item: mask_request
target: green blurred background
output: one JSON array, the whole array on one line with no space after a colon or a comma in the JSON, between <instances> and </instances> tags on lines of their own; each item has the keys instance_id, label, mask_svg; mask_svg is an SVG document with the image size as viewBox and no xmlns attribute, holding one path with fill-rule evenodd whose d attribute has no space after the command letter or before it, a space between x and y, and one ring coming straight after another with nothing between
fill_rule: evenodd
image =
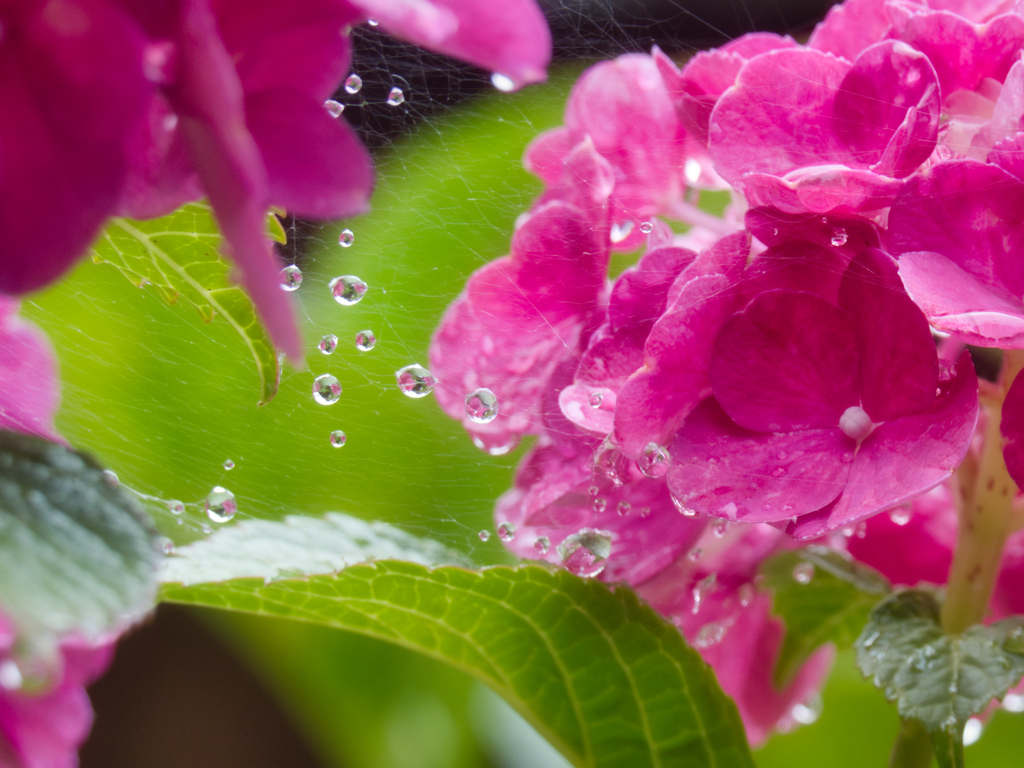
<instances>
[{"instance_id":1,"label":"green blurred background","mask_svg":"<svg viewBox=\"0 0 1024 768\"><path fill-rule=\"evenodd\" d=\"M565 99L580 65L555 70L550 82L514 95L485 95L426 125L378 156L378 184L371 215L320 230L301 265L305 278L295 297L309 351L306 370L285 369L276 400L258 409L257 377L242 342L222 319L206 325L191 307L166 305L153 290L134 288L114 267L84 261L67 280L25 303L24 312L50 334L60 359L63 383L59 429L73 445L94 453L132 489L164 499L180 499L190 505L183 519L150 505L162 532L179 545L202 535L201 500L214 485L227 486L238 498L237 520L340 510L442 540L485 564L507 560L496 537L482 544L476 532L492 528L492 501L508 487L522 448L503 458L478 452L458 425L443 415L432 398L408 399L395 388L394 371L410 362L426 363L429 339L443 311L475 268L505 253L514 221L540 189L519 163L523 148L539 131L560 124ZM478 684L434 662L379 642L310 626L221 614L162 609L157 619L128 639L110 675L93 688L99 712L95 736L83 753L83 766L350 766L354 768L556 767L560 762L540 752L524 725ZM760 767L821 766L858 768L883 765L897 727L896 715L842 655L825 694L820 722L774 739L757 756ZM1021 716L999 713L967 756L971 767L1020 765L1024 742ZM362 303L346 308L332 301L326 283L337 274L357 274L371 286ZM310 397L313 377L329 371L341 380L344 394L336 405L320 406ZM338 350L329 357L316 352L315 343L327 332L339 336ZM373 330L378 345L367 353L354 348L356 332ZM348 433L348 445L334 450L327 437L336 428ZM342 225L356 234L350 249L336 244ZM282 730L277 747L260 745L276 729Z\"/></svg>"}]
</instances>

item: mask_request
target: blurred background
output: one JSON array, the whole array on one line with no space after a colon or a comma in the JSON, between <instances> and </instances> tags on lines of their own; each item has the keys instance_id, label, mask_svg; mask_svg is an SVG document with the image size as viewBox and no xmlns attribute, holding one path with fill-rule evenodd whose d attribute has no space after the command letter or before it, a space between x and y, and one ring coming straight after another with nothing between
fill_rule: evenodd
<instances>
[{"instance_id":1,"label":"blurred background","mask_svg":"<svg viewBox=\"0 0 1024 768\"><path fill-rule=\"evenodd\" d=\"M186 513L178 518L156 503L148 505L164 535L178 546L204 535L201 500L216 484L231 489L238 501L236 520L343 511L443 541L484 564L509 561L495 535L484 544L477 532L493 529L492 503L509 485L523 446L502 458L482 454L430 398L408 400L394 386L394 370L426 359L429 339L442 314L473 270L506 252L513 223L540 189L520 167L521 150L537 133L560 123L566 96L577 75L593 60L657 45L679 57L755 29L804 33L827 11L827 1L632 1L552 4L547 9L557 43L550 82L510 95L494 93L485 72L402 45L369 26L356 30L353 68L364 82L357 94L337 93L345 116L376 154L378 184L370 216L328 225L289 220L283 256L305 273L296 297L307 344L307 370L284 369L278 398L260 409L257 376L244 345L223 320L205 325L194 308L168 305L152 289L133 287L114 267L84 261L69 279L27 302L23 311L50 334L60 359L64 387L59 429L74 446L92 452L138 493L186 502ZM466 676L401 649L355 635L299 624L166 606L122 641L111 671L91 688L97 724L81 755L83 768L245 767L250 768L553 768L564 764L498 699ZM818 725L775 737L757 757L759 766L883 766L897 726L896 715L843 655L826 691ZM1016 765L1024 748L1020 716L999 713L967 755L971 767ZM343 307L331 300L326 283L340 274L356 274L370 285L365 300ZM309 395L313 377L329 371L341 380L344 394L334 406L318 406ZM328 332L339 337L337 352L323 357L315 345ZM355 334L371 329L378 341L370 352L356 350ZM337 428L348 435L347 445L335 450L327 438ZM391 107L386 96L392 87L403 88L405 103ZM337 244L343 227L355 235L350 248Z\"/></svg>"}]
</instances>

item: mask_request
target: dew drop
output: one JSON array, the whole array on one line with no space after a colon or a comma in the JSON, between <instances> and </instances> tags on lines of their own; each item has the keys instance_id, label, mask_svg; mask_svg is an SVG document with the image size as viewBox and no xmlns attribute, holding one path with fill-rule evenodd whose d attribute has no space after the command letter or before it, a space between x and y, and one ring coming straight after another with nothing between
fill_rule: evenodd
<instances>
[{"instance_id":1,"label":"dew drop","mask_svg":"<svg viewBox=\"0 0 1024 768\"><path fill-rule=\"evenodd\" d=\"M496 395L488 388L478 388L466 396L465 405L466 413L472 422L480 424L489 423L495 419L498 414L498 403Z\"/></svg>"},{"instance_id":2,"label":"dew drop","mask_svg":"<svg viewBox=\"0 0 1024 768\"><path fill-rule=\"evenodd\" d=\"M303 277L301 270L296 265L290 265L283 268L280 272L280 285L283 291L292 292L298 289L302 283Z\"/></svg>"},{"instance_id":3,"label":"dew drop","mask_svg":"<svg viewBox=\"0 0 1024 768\"><path fill-rule=\"evenodd\" d=\"M738 601L741 607L747 607L752 601L754 597L754 586L748 583L744 583L739 588L737 592Z\"/></svg>"},{"instance_id":4,"label":"dew drop","mask_svg":"<svg viewBox=\"0 0 1024 768\"><path fill-rule=\"evenodd\" d=\"M378 26L379 22L377 20L373 19L367 19L367 23L369 26L374 27Z\"/></svg>"},{"instance_id":5,"label":"dew drop","mask_svg":"<svg viewBox=\"0 0 1024 768\"><path fill-rule=\"evenodd\" d=\"M340 246L347 248L351 246L354 242L354 233L348 228L341 230L338 241Z\"/></svg>"},{"instance_id":6,"label":"dew drop","mask_svg":"<svg viewBox=\"0 0 1024 768\"><path fill-rule=\"evenodd\" d=\"M377 341L376 337L371 330L364 330L357 333L355 339L355 345L358 350L364 352L369 351L373 349Z\"/></svg>"},{"instance_id":7,"label":"dew drop","mask_svg":"<svg viewBox=\"0 0 1024 768\"><path fill-rule=\"evenodd\" d=\"M175 515L180 515L184 513L185 509L184 503L178 500L171 500L167 502L168 509L171 513Z\"/></svg>"},{"instance_id":8,"label":"dew drop","mask_svg":"<svg viewBox=\"0 0 1024 768\"><path fill-rule=\"evenodd\" d=\"M595 392L590 395L588 402L591 407L596 409L601 407L604 399L604 395L599 392Z\"/></svg>"},{"instance_id":9,"label":"dew drop","mask_svg":"<svg viewBox=\"0 0 1024 768\"><path fill-rule=\"evenodd\" d=\"M437 382L429 370L417 364L410 364L399 369L395 374L398 387L402 393L411 398L420 398L430 394Z\"/></svg>"},{"instance_id":10,"label":"dew drop","mask_svg":"<svg viewBox=\"0 0 1024 768\"><path fill-rule=\"evenodd\" d=\"M24 681L21 670L16 662L12 659L5 659L0 664L0 688L10 691L16 691L22 688Z\"/></svg>"},{"instance_id":11,"label":"dew drop","mask_svg":"<svg viewBox=\"0 0 1024 768\"><path fill-rule=\"evenodd\" d=\"M786 467L776 467L772 472L772 477L782 477L786 472Z\"/></svg>"},{"instance_id":12,"label":"dew drop","mask_svg":"<svg viewBox=\"0 0 1024 768\"><path fill-rule=\"evenodd\" d=\"M721 624L717 622L712 622L703 626L699 631L693 642L694 646L701 649L709 648L722 640L725 634L725 627Z\"/></svg>"},{"instance_id":13,"label":"dew drop","mask_svg":"<svg viewBox=\"0 0 1024 768\"><path fill-rule=\"evenodd\" d=\"M965 725L963 735L963 742L964 746L969 746L977 742L982 736L984 727L983 722L978 718L973 717L968 719Z\"/></svg>"},{"instance_id":14,"label":"dew drop","mask_svg":"<svg viewBox=\"0 0 1024 768\"><path fill-rule=\"evenodd\" d=\"M550 548L550 539L545 536L541 536L534 542L534 550L541 555L546 555Z\"/></svg>"},{"instance_id":15,"label":"dew drop","mask_svg":"<svg viewBox=\"0 0 1024 768\"><path fill-rule=\"evenodd\" d=\"M341 430L335 430L330 433L329 440L332 447L337 448L343 447L347 441L347 436L345 432Z\"/></svg>"},{"instance_id":16,"label":"dew drop","mask_svg":"<svg viewBox=\"0 0 1024 768\"><path fill-rule=\"evenodd\" d=\"M833 232L831 243L834 247L841 247L847 244L848 239L848 235L845 229L841 228L837 228Z\"/></svg>"},{"instance_id":17,"label":"dew drop","mask_svg":"<svg viewBox=\"0 0 1024 768\"><path fill-rule=\"evenodd\" d=\"M363 83L361 77L353 73L349 75L344 84L344 88L347 93L352 94L358 93L361 88Z\"/></svg>"},{"instance_id":18,"label":"dew drop","mask_svg":"<svg viewBox=\"0 0 1024 768\"><path fill-rule=\"evenodd\" d=\"M336 350L338 342L338 337L333 334L326 334L321 339L318 345L318 348L321 353L325 355L330 355Z\"/></svg>"},{"instance_id":19,"label":"dew drop","mask_svg":"<svg viewBox=\"0 0 1024 768\"><path fill-rule=\"evenodd\" d=\"M164 538L161 543L161 549L163 553L168 556L173 555L175 551L175 546L173 542L169 539Z\"/></svg>"},{"instance_id":20,"label":"dew drop","mask_svg":"<svg viewBox=\"0 0 1024 768\"><path fill-rule=\"evenodd\" d=\"M314 380L312 390L313 398L318 404L325 405L330 405L336 403L340 397L342 390L340 383L336 377L330 374L324 374L319 376Z\"/></svg>"},{"instance_id":21,"label":"dew drop","mask_svg":"<svg viewBox=\"0 0 1024 768\"><path fill-rule=\"evenodd\" d=\"M102 472L103 481L109 486L116 489L119 485L119 479L116 473L111 470L107 469Z\"/></svg>"},{"instance_id":22,"label":"dew drop","mask_svg":"<svg viewBox=\"0 0 1024 768\"><path fill-rule=\"evenodd\" d=\"M563 565L571 572L578 576L586 578L597 576L603 571L607 560L611 553L612 534L607 531L589 528L585 528L567 537L557 548L559 557Z\"/></svg>"},{"instance_id":23,"label":"dew drop","mask_svg":"<svg viewBox=\"0 0 1024 768\"><path fill-rule=\"evenodd\" d=\"M205 510L208 518L214 522L221 523L229 521L237 511L237 505L234 494L230 491L220 486L215 486L207 496L205 502Z\"/></svg>"},{"instance_id":24,"label":"dew drop","mask_svg":"<svg viewBox=\"0 0 1024 768\"><path fill-rule=\"evenodd\" d=\"M212 527L207 523L202 523L201 529L204 534L212 534Z\"/></svg>"},{"instance_id":25,"label":"dew drop","mask_svg":"<svg viewBox=\"0 0 1024 768\"><path fill-rule=\"evenodd\" d=\"M687 557L689 561L695 563L699 561L703 555L703 550L698 547L690 551Z\"/></svg>"},{"instance_id":26,"label":"dew drop","mask_svg":"<svg viewBox=\"0 0 1024 768\"><path fill-rule=\"evenodd\" d=\"M716 538L721 538L725 536L728 530L729 522L725 520L718 520L713 523L712 528L713 533Z\"/></svg>"},{"instance_id":27,"label":"dew drop","mask_svg":"<svg viewBox=\"0 0 1024 768\"><path fill-rule=\"evenodd\" d=\"M669 466L670 456L667 450L654 442L649 442L642 450L638 465L642 473L647 476L653 478L661 478L667 473Z\"/></svg>"},{"instance_id":28,"label":"dew drop","mask_svg":"<svg viewBox=\"0 0 1024 768\"><path fill-rule=\"evenodd\" d=\"M355 305L361 301L368 289L367 284L357 276L349 275L344 275L333 279L329 284L332 295L337 303L346 306Z\"/></svg>"},{"instance_id":29,"label":"dew drop","mask_svg":"<svg viewBox=\"0 0 1024 768\"><path fill-rule=\"evenodd\" d=\"M344 105L337 101L332 99L329 99L324 102L324 107L333 118L337 118L341 116L344 110Z\"/></svg>"},{"instance_id":30,"label":"dew drop","mask_svg":"<svg viewBox=\"0 0 1024 768\"><path fill-rule=\"evenodd\" d=\"M597 496L600 491L599 486L593 485L588 488L588 493L592 496Z\"/></svg>"},{"instance_id":31,"label":"dew drop","mask_svg":"<svg viewBox=\"0 0 1024 768\"><path fill-rule=\"evenodd\" d=\"M481 530L478 534L479 539L483 542L487 542L491 535L490 531L486 530Z\"/></svg>"},{"instance_id":32,"label":"dew drop","mask_svg":"<svg viewBox=\"0 0 1024 768\"><path fill-rule=\"evenodd\" d=\"M792 708L790 713L793 720L803 725L809 725L815 723L821 716L823 709L823 701L820 695L814 695L805 703L801 703L797 704Z\"/></svg>"},{"instance_id":33,"label":"dew drop","mask_svg":"<svg viewBox=\"0 0 1024 768\"><path fill-rule=\"evenodd\" d=\"M898 508L891 511L889 516L893 523L899 526L903 526L909 523L911 516L911 510L908 508Z\"/></svg>"},{"instance_id":34,"label":"dew drop","mask_svg":"<svg viewBox=\"0 0 1024 768\"><path fill-rule=\"evenodd\" d=\"M515 88L515 82L509 77L503 74L495 72L491 76L491 83L496 89L502 92L512 92Z\"/></svg>"},{"instance_id":35,"label":"dew drop","mask_svg":"<svg viewBox=\"0 0 1024 768\"><path fill-rule=\"evenodd\" d=\"M474 446L492 456L501 456L507 454L513 450L518 446L519 440L518 436L513 436L505 442L499 443L491 442L480 435L473 435L472 439Z\"/></svg>"},{"instance_id":36,"label":"dew drop","mask_svg":"<svg viewBox=\"0 0 1024 768\"><path fill-rule=\"evenodd\" d=\"M650 234L653 230L653 223L646 221L641 223L639 228L642 234Z\"/></svg>"},{"instance_id":37,"label":"dew drop","mask_svg":"<svg viewBox=\"0 0 1024 768\"><path fill-rule=\"evenodd\" d=\"M1008 693L1002 700L1002 707L1009 712L1015 713L1024 712L1024 695L1012 693Z\"/></svg>"},{"instance_id":38,"label":"dew drop","mask_svg":"<svg viewBox=\"0 0 1024 768\"><path fill-rule=\"evenodd\" d=\"M509 542L513 540L515 536L517 528L513 523L507 522L502 522L497 527L497 533L500 539L504 542Z\"/></svg>"},{"instance_id":39,"label":"dew drop","mask_svg":"<svg viewBox=\"0 0 1024 768\"><path fill-rule=\"evenodd\" d=\"M691 610L693 614L697 614L705 598L714 590L717 580L716 574L712 573L699 581L694 585L691 591L691 595L693 602Z\"/></svg>"},{"instance_id":40,"label":"dew drop","mask_svg":"<svg viewBox=\"0 0 1024 768\"><path fill-rule=\"evenodd\" d=\"M641 518L645 518L649 516L651 512L651 508L648 506L640 507L639 514Z\"/></svg>"},{"instance_id":41,"label":"dew drop","mask_svg":"<svg viewBox=\"0 0 1024 768\"><path fill-rule=\"evenodd\" d=\"M813 563L804 562L794 566L792 573L793 578L797 583L805 585L810 583L814 576L815 569Z\"/></svg>"},{"instance_id":42,"label":"dew drop","mask_svg":"<svg viewBox=\"0 0 1024 768\"><path fill-rule=\"evenodd\" d=\"M619 516L627 516L631 511L631 504L627 501L620 501L617 505L616 509Z\"/></svg>"},{"instance_id":43,"label":"dew drop","mask_svg":"<svg viewBox=\"0 0 1024 768\"><path fill-rule=\"evenodd\" d=\"M619 243L626 239L632 232L634 225L634 221L626 221L613 223L609 235L610 239L612 243Z\"/></svg>"},{"instance_id":44,"label":"dew drop","mask_svg":"<svg viewBox=\"0 0 1024 768\"><path fill-rule=\"evenodd\" d=\"M700 179L702 169L699 161L693 158L688 158L684 166L684 176L687 182L691 185L695 185Z\"/></svg>"},{"instance_id":45,"label":"dew drop","mask_svg":"<svg viewBox=\"0 0 1024 768\"><path fill-rule=\"evenodd\" d=\"M393 87L389 92L387 100L387 104L391 106L400 106L405 100L404 94L401 88Z\"/></svg>"},{"instance_id":46,"label":"dew drop","mask_svg":"<svg viewBox=\"0 0 1024 768\"><path fill-rule=\"evenodd\" d=\"M234 461L229 458L223 462L223 466L224 470L228 471L232 470L235 466Z\"/></svg>"},{"instance_id":47,"label":"dew drop","mask_svg":"<svg viewBox=\"0 0 1024 768\"><path fill-rule=\"evenodd\" d=\"M697 515L696 510L687 506L683 501L674 495L671 496L674 505L679 513L687 517L693 517Z\"/></svg>"},{"instance_id":48,"label":"dew drop","mask_svg":"<svg viewBox=\"0 0 1024 768\"><path fill-rule=\"evenodd\" d=\"M593 500L592 504L592 508L594 512L599 514L605 512L607 505L607 500L600 497L598 497Z\"/></svg>"}]
</instances>

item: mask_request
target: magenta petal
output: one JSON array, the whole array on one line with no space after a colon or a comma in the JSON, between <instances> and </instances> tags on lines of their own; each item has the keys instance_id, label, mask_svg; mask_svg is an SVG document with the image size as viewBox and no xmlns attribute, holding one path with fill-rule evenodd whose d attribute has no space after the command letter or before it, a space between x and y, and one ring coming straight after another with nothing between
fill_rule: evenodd
<instances>
[{"instance_id":1,"label":"magenta petal","mask_svg":"<svg viewBox=\"0 0 1024 768\"><path fill-rule=\"evenodd\" d=\"M866 48L887 36L891 23L885 9L888 0L847 0L831 8L824 21L815 28L808 42L809 47L828 52L852 61Z\"/></svg>"},{"instance_id":2,"label":"magenta petal","mask_svg":"<svg viewBox=\"0 0 1024 768\"><path fill-rule=\"evenodd\" d=\"M899 274L910 296L928 317L931 324L940 330L956 335L969 343L1006 348L1024 348L1024 303L1020 301L1008 301L1002 292L997 293L951 261L938 253L921 252L902 254L899 264Z\"/></svg>"},{"instance_id":3,"label":"magenta petal","mask_svg":"<svg viewBox=\"0 0 1024 768\"><path fill-rule=\"evenodd\" d=\"M689 249L670 247L653 250L644 255L636 266L623 272L614 285L609 301L609 321L614 331L650 325L665 311L669 288L680 274L697 258L697 254Z\"/></svg>"},{"instance_id":4,"label":"magenta petal","mask_svg":"<svg viewBox=\"0 0 1024 768\"><path fill-rule=\"evenodd\" d=\"M790 214L815 213L832 213L871 212L887 207L903 186L901 181L866 170L833 164L808 166L794 170L781 177L763 173L749 173L739 182L752 206L771 206Z\"/></svg>"},{"instance_id":5,"label":"magenta petal","mask_svg":"<svg viewBox=\"0 0 1024 768\"><path fill-rule=\"evenodd\" d=\"M59 398L56 358L46 337L37 328L17 317L18 303L0 295L0 429L34 434L51 440L58 440L53 421Z\"/></svg>"},{"instance_id":6,"label":"magenta petal","mask_svg":"<svg viewBox=\"0 0 1024 768\"><path fill-rule=\"evenodd\" d=\"M850 318L842 310L813 294L778 290L763 293L726 322L715 344L710 367L710 377L715 397L729 416L743 427L766 432L774 432L838 427L839 418L848 407L859 404L859 366L856 334Z\"/></svg>"},{"instance_id":7,"label":"magenta petal","mask_svg":"<svg viewBox=\"0 0 1024 768\"><path fill-rule=\"evenodd\" d=\"M1002 406L1002 417L1000 425L1000 429L1003 440L1003 455L1010 476L1019 487L1024 487L1024 377L1018 375L1011 385Z\"/></svg>"},{"instance_id":8,"label":"magenta petal","mask_svg":"<svg viewBox=\"0 0 1024 768\"><path fill-rule=\"evenodd\" d=\"M281 89L263 91L247 97L245 102L246 120L250 133L260 149L268 177L270 203L286 208L292 214L322 220L365 212L373 183L373 168L367 152L346 122L332 118L320 104L295 91Z\"/></svg>"},{"instance_id":9,"label":"magenta petal","mask_svg":"<svg viewBox=\"0 0 1024 768\"><path fill-rule=\"evenodd\" d=\"M569 130L563 126L542 132L531 141L524 153L523 162L525 169L537 176L549 186L558 183L562 176L565 159L571 151L573 144Z\"/></svg>"},{"instance_id":10,"label":"magenta petal","mask_svg":"<svg viewBox=\"0 0 1024 768\"><path fill-rule=\"evenodd\" d=\"M606 323L591 336L586 350L580 359L575 378L579 382L592 386L617 388L622 386L626 378L644 365L643 350L648 328L612 332Z\"/></svg>"},{"instance_id":11,"label":"magenta petal","mask_svg":"<svg viewBox=\"0 0 1024 768\"><path fill-rule=\"evenodd\" d=\"M861 365L860 372L861 404L874 422L883 422L928 408L934 400L939 376L936 349L927 320L922 312L906 294L899 279L895 262L882 251L870 249L861 253L851 264L840 286L839 304L853 320L858 332Z\"/></svg>"},{"instance_id":12,"label":"magenta petal","mask_svg":"<svg viewBox=\"0 0 1024 768\"><path fill-rule=\"evenodd\" d=\"M564 388L559 394L558 401L561 412L573 423L584 430L600 435L606 435L612 432L616 397L615 389L578 383Z\"/></svg>"},{"instance_id":13,"label":"magenta petal","mask_svg":"<svg viewBox=\"0 0 1024 768\"><path fill-rule=\"evenodd\" d=\"M689 417L670 448L672 462L667 476L670 490L679 503L699 513L747 522L780 522L815 511L840 495L851 464L844 457L852 459L855 444L837 428L775 434L753 432L736 425L712 398L707 398Z\"/></svg>"},{"instance_id":14,"label":"magenta petal","mask_svg":"<svg viewBox=\"0 0 1024 768\"><path fill-rule=\"evenodd\" d=\"M866 518L909 501L933 488L952 475L966 455L978 416L978 390L977 379L969 352L965 351L958 360L955 378L927 411L888 422L877 427L858 449L843 493L826 516L817 516L797 521L789 532L797 538L807 539L854 524Z\"/></svg>"},{"instance_id":15,"label":"magenta petal","mask_svg":"<svg viewBox=\"0 0 1024 768\"><path fill-rule=\"evenodd\" d=\"M987 163L996 165L1020 179L1024 180L1024 132L1019 132L1014 135L995 144L990 151L987 157Z\"/></svg>"}]
</instances>

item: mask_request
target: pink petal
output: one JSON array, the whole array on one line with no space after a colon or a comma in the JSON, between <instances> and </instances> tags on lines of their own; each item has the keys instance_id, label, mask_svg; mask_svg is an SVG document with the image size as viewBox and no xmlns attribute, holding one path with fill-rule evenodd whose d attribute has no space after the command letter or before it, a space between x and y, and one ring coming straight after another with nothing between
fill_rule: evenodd
<instances>
[{"instance_id":1,"label":"pink petal","mask_svg":"<svg viewBox=\"0 0 1024 768\"><path fill-rule=\"evenodd\" d=\"M53 421L59 399L59 385L56 358L48 339L37 328L18 317L18 302L0 296L0 429L33 434L51 440L59 440Z\"/></svg>"},{"instance_id":2,"label":"pink petal","mask_svg":"<svg viewBox=\"0 0 1024 768\"><path fill-rule=\"evenodd\" d=\"M997 143L993 146L987 157L987 163L996 165L1020 179L1024 180L1024 132L1018 132L1012 136Z\"/></svg>"},{"instance_id":3,"label":"pink petal","mask_svg":"<svg viewBox=\"0 0 1024 768\"><path fill-rule=\"evenodd\" d=\"M631 328L614 333L606 323L591 336L586 350L580 359L576 375L577 381L592 387L609 387L616 390L624 384L624 380L644 364L643 349L650 324L640 329Z\"/></svg>"},{"instance_id":4,"label":"pink petal","mask_svg":"<svg viewBox=\"0 0 1024 768\"><path fill-rule=\"evenodd\" d=\"M556 184L561 178L565 159L575 144L567 128L562 126L542 132L531 141L524 153L523 164L525 169L537 176L547 184Z\"/></svg>"},{"instance_id":5,"label":"pink petal","mask_svg":"<svg viewBox=\"0 0 1024 768\"><path fill-rule=\"evenodd\" d=\"M744 278L741 289L747 301L766 291L780 289L813 293L832 303L837 303L840 283L849 263L850 255L843 249L820 246L816 243L794 239L779 240L756 258ZM819 223L822 217L815 217Z\"/></svg>"},{"instance_id":6,"label":"pink petal","mask_svg":"<svg viewBox=\"0 0 1024 768\"><path fill-rule=\"evenodd\" d=\"M689 417L670 448L672 462L667 476L670 490L679 503L701 514L746 522L781 522L812 512L828 504L841 493L850 469L855 443L836 428L774 434L753 432L736 425L712 398L707 398Z\"/></svg>"},{"instance_id":7,"label":"pink petal","mask_svg":"<svg viewBox=\"0 0 1024 768\"><path fill-rule=\"evenodd\" d=\"M1018 376L1010 386L1003 404L1000 429L1003 440L1003 453L1009 475L1019 487L1024 486L1024 377Z\"/></svg>"},{"instance_id":8,"label":"pink petal","mask_svg":"<svg viewBox=\"0 0 1024 768\"><path fill-rule=\"evenodd\" d=\"M771 206L790 214L817 213L834 213L844 214L876 211L889 205L902 187L902 182L870 171L832 164L809 166L791 171L782 177L763 173L749 173L739 182L752 206Z\"/></svg>"},{"instance_id":9,"label":"pink petal","mask_svg":"<svg viewBox=\"0 0 1024 768\"><path fill-rule=\"evenodd\" d=\"M710 366L710 377L715 397L730 417L743 427L765 432L775 432L838 427L840 417L847 408L859 404L859 358L855 330L850 318L840 309L813 294L778 290L763 293L725 323L715 343Z\"/></svg>"},{"instance_id":10,"label":"pink petal","mask_svg":"<svg viewBox=\"0 0 1024 768\"><path fill-rule=\"evenodd\" d=\"M879 231L874 224L859 217L830 216L824 219L820 216L804 212L796 213L787 213L768 207L750 209L745 216L745 225L752 235L770 247L780 243L796 240L803 240L848 254L846 262L862 250L869 247L880 247ZM842 244L837 244L837 236Z\"/></svg>"},{"instance_id":11,"label":"pink petal","mask_svg":"<svg viewBox=\"0 0 1024 768\"><path fill-rule=\"evenodd\" d=\"M575 383L563 389L560 393L558 399L560 410L570 421L582 429L602 436L611 433L613 427L614 411L616 400L616 390L608 388L579 383Z\"/></svg>"},{"instance_id":12,"label":"pink petal","mask_svg":"<svg viewBox=\"0 0 1024 768\"><path fill-rule=\"evenodd\" d=\"M904 292L894 261L882 251L871 249L863 252L852 262L840 286L839 305L852 318L858 334L861 364L860 369L861 405L875 422L887 421L926 409L932 404L938 384L938 361L930 327L923 313Z\"/></svg>"},{"instance_id":13,"label":"pink petal","mask_svg":"<svg viewBox=\"0 0 1024 768\"><path fill-rule=\"evenodd\" d=\"M891 26L889 18L885 10L887 0L848 0L833 6L823 21L815 29L808 42L809 47L828 52L852 61L867 47L887 37Z\"/></svg>"},{"instance_id":14,"label":"pink petal","mask_svg":"<svg viewBox=\"0 0 1024 768\"><path fill-rule=\"evenodd\" d=\"M931 324L940 330L954 334L968 343L1006 348L1024 348L1024 302L1006 300L1004 291L997 292L939 253L913 252L900 256L899 274L910 296L928 317Z\"/></svg>"},{"instance_id":15,"label":"pink petal","mask_svg":"<svg viewBox=\"0 0 1024 768\"><path fill-rule=\"evenodd\" d=\"M945 383L942 394L927 411L882 424L861 444L854 458L844 492L826 515L801 518L788 530L796 538L807 539L854 524L866 518L909 501L933 488L952 475L966 455L978 416L978 390L977 379L969 352L964 351L958 360L955 380Z\"/></svg>"},{"instance_id":16,"label":"pink petal","mask_svg":"<svg viewBox=\"0 0 1024 768\"><path fill-rule=\"evenodd\" d=\"M346 122L332 118L319 103L298 92L286 89L262 91L246 97L245 106L247 126L261 153L268 177L270 202L300 216L316 219L335 218L365 212L373 183L373 168L367 152Z\"/></svg>"}]
</instances>

